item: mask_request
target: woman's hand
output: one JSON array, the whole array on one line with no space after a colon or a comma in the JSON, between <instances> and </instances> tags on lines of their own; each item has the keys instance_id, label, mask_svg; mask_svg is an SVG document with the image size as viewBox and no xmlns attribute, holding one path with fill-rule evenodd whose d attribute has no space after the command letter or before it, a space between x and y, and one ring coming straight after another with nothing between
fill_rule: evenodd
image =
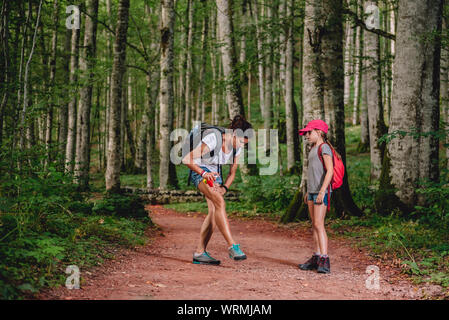
<instances>
[{"instance_id":1,"label":"woman's hand","mask_svg":"<svg viewBox=\"0 0 449 320\"><path fill-rule=\"evenodd\" d=\"M318 204L322 204L323 202L324 197L325 193L321 191L318 194L317 198L316 199L316 203Z\"/></svg>"},{"instance_id":2,"label":"woman's hand","mask_svg":"<svg viewBox=\"0 0 449 320\"><path fill-rule=\"evenodd\" d=\"M214 172L206 172L202 177L207 180L212 180L213 182L217 179L215 178L218 177L218 173Z\"/></svg>"},{"instance_id":3,"label":"woman's hand","mask_svg":"<svg viewBox=\"0 0 449 320\"><path fill-rule=\"evenodd\" d=\"M307 204L308 199L307 201L308 197L308 193L305 193L304 198L304 202L307 206L308 202Z\"/></svg>"}]
</instances>

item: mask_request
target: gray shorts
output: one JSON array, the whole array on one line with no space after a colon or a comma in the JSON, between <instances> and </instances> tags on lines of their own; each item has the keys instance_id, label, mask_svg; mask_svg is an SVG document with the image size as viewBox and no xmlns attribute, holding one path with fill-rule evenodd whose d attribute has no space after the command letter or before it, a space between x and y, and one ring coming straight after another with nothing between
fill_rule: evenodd
<instances>
[{"instance_id":1,"label":"gray shorts","mask_svg":"<svg viewBox=\"0 0 449 320\"><path fill-rule=\"evenodd\" d=\"M192 171L191 180L196 187L198 187L199 184L204 178L196 172ZM215 181L216 184L222 185L223 183L221 176L218 176ZM206 171L207 172L211 172L208 168L200 166L200 168Z\"/></svg>"}]
</instances>

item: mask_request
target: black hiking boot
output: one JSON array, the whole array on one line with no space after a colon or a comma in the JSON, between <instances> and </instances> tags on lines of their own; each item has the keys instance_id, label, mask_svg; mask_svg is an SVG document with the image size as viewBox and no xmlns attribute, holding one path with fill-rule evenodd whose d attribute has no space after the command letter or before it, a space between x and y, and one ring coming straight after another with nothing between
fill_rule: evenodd
<instances>
[{"instance_id":1,"label":"black hiking boot","mask_svg":"<svg viewBox=\"0 0 449 320\"><path fill-rule=\"evenodd\" d=\"M317 271L319 273L330 273L330 262L329 257L320 257L318 262L318 266Z\"/></svg>"},{"instance_id":2,"label":"black hiking boot","mask_svg":"<svg viewBox=\"0 0 449 320\"><path fill-rule=\"evenodd\" d=\"M317 269L318 265L319 256L314 254L308 261L303 264L300 264L298 265L299 269L304 270L312 270Z\"/></svg>"}]
</instances>

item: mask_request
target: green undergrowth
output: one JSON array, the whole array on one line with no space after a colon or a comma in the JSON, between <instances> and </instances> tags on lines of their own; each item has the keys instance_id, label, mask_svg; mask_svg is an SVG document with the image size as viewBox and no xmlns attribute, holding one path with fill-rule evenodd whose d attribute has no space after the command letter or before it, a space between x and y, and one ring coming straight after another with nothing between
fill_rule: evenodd
<instances>
[{"instance_id":1,"label":"green undergrowth","mask_svg":"<svg viewBox=\"0 0 449 320\"><path fill-rule=\"evenodd\" d=\"M115 196L79 192L71 182L74 177L69 177L51 167L46 170L30 174L12 170L3 174L0 184L0 299L14 299L33 298L41 289L64 284L68 276L65 272L67 266L76 265L81 271L81 286L83 270L100 264L114 256L114 252L120 248L129 248L146 243L148 239L144 232L153 224L144 210L143 202L136 196L125 195Z\"/></svg>"},{"instance_id":2,"label":"green undergrowth","mask_svg":"<svg viewBox=\"0 0 449 320\"><path fill-rule=\"evenodd\" d=\"M437 225L429 224L426 218L416 219L405 219L397 215L383 216L369 213L362 218L352 217L348 220L334 219L329 221L329 227L337 234L352 240L355 246L367 248L374 256L383 257L396 262L396 266L401 267L402 271L410 275L418 283L429 282L441 285L447 289L449 285L449 225Z\"/></svg>"}]
</instances>

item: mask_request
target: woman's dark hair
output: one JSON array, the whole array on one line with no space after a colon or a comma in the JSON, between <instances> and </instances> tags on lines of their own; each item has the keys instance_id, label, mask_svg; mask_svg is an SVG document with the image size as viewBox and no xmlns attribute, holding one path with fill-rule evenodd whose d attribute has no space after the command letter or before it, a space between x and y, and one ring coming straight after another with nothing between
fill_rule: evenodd
<instances>
[{"instance_id":1,"label":"woman's dark hair","mask_svg":"<svg viewBox=\"0 0 449 320\"><path fill-rule=\"evenodd\" d=\"M246 132L247 129L252 129L252 125L241 115L238 115L234 117L229 126L229 128L235 130L239 129L243 132L245 133L245 137L249 139L250 138L252 137L252 130L248 130L250 131Z\"/></svg>"}]
</instances>

